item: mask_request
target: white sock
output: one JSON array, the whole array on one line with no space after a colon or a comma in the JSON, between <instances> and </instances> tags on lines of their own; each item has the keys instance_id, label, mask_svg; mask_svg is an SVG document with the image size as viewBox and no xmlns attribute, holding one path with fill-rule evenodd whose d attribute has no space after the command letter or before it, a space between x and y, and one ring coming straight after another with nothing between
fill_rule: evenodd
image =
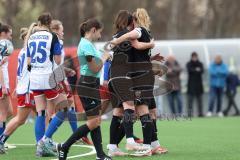
<instances>
[{"instance_id":1,"label":"white sock","mask_svg":"<svg viewBox=\"0 0 240 160\"><path fill-rule=\"evenodd\" d=\"M149 144L143 144L143 147L147 149L151 149L151 145Z\"/></svg>"},{"instance_id":2,"label":"white sock","mask_svg":"<svg viewBox=\"0 0 240 160\"><path fill-rule=\"evenodd\" d=\"M134 138L127 138L127 143L130 144L134 144L135 143Z\"/></svg>"},{"instance_id":3,"label":"white sock","mask_svg":"<svg viewBox=\"0 0 240 160\"><path fill-rule=\"evenodd\" d=\"M157 140L153 142L151 142L151 147L154 148L161 146L160 145L159 141Z\"/></svg>"},{"instance_id":4,"label":"white sock","mask_svg":"<svg viewBox=\"0 0 240 160\"><path fill-rule=\"evenodd\" d=\"M110 150L113 150L117 148L117 145L115 144L108 144L107 148Z\"/></svg>"},{"instance_id":5,"label":"white sock","mask_svg":"<svg viewBox=\"0 0 240 160\"><path fill-rule=\"evenodd\" d=\"M44 135L42 139L44 142L48 140L49 138Z\"/></svg>"}]
</instances>

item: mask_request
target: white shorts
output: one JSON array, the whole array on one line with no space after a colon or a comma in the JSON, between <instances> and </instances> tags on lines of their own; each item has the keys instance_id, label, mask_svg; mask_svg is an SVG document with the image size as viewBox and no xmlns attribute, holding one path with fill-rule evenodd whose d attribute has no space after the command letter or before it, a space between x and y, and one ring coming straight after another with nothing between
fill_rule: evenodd
<instances>
[{"instance_id":1,"label":"white shorts","mask_svg":"<svg viewBox=\"0 0 240 160\"><path fill-rule=\"evenodd\" d=\"M57 87L57 83L56 78L54 75L55 74L32 74L31 72L30 77L30 90L45 90L52 89Z\"/></svg>"}]
</instances>

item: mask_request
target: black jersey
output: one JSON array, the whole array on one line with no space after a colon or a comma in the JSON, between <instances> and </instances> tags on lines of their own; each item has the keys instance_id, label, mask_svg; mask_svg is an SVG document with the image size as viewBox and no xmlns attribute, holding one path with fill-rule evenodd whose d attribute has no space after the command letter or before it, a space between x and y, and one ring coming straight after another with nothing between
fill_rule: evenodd
<instances>
[{"instance_id":1,"label":"black jersey","mask_svg":"<svg viewBox=\"0 0 240 160\"><path fill-rule=\"evenodd\" d=\"M151 49L139 50L134 48L133 50L134 62L150 62L151 52L150 53ZM147 31L144 27L140 27L139 29L141 32L141 37L137 39L140 42L150 42L152 37L151 38L150 32Z\"/></svg>"},{"instance_id":2,"label":"black jersey","mask_svg":"<svg viewBox=\"0 0 240 160\"><path fill-rule=\"evenodd\" d=\"M133 49L131 45L130 41L125 41L115 47L113 50L114 51L113 58L114 61L115 56L119 54L123 54L127 56L128 60L128 62L133 62L134 60ZM125 34L129 32L129 30L127 29L123 29L113 36L113 38L118 38Z\"/></svg>"},{"instance_id":3,"label":"black jersey","mask_svg":"<svg viewBox=\"0 0 240 160\"><path fill-rule=\"evenodd\" d=\"M132 73L131 74L132 79L133 77L134 90L143 91L149 90L149 92L142 92L140 97L139 100L147 98L153 97L153 92L152 92L154 84L154 76L152 70L152 65L150 59L151 55L150 53L151 49L139 50L134 48L133 50L134 60L134 64L135 64L133 68L134 72ZM151 36L150 34L145 28L141 27L140 28L136 28L137 31L140 32L141 36L137 40L140 42L146 42L146 43L151 41ZM146 95L143 94L146 93ZM140 105L142 103L141 101Z\"/></svg>"},{"instance_id":4,"label":"black jersey","mask_svg":"<svg viewBox=\"0 0 240 160\"><path fill-rule=\"evenodd\" d=\"M122 102L129 101L133 101L134 99L134 93L128 89L133 87L133 82L131 81L133 80L128 77L128 73L132 71L132 62L134 61L133 50L130 41L125 41L113 48L113 53L114 51L112 63L110 67L110 71L109 78L110 78L109 83L109 89L113 94L113 96L111 96L111 101L114 107L115 106L119 106ZM118 38L125 34L129 32L129 30L125 29L113 36L113 38Z\"/></svg>"}]
</instances>

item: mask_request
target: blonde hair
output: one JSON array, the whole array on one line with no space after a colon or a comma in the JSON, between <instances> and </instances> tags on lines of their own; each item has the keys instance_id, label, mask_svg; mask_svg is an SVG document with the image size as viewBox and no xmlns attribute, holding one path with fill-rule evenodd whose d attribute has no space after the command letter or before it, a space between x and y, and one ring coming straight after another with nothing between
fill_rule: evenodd
<instances>
[{"instance_id":1,"label":"blonde hair","mask_svg":"<svg viewBox=\"0 0 240 160\"><path fill-rule=\"evenodd\" d=\"M24 27L20 29L20 37L18 37L22 40L24 40L24 39L28 32L28 28Z\"/></svg>"},{"instance_id":2,"label":"blonde hair","mask_svg":"<svg viewBox=\"0 0 240 160\"><path fill-rule=\"evenodd\" d=\"M24 47L26 50L27 46L27 42L33 32L34 29L37 25L37 23L32 23L30 26L26 35L26 37L24 41Z\"/></svg>"},{"instance_id":3,"label":"blonde hair","mask_svg":"<svg viewBox=\"0 0 240 160\"><path fill-rule=\"evenodd\" d=\"M147 29L148 30L150 30L151 21L149 16L147 12L144 8L137 8L136 12L133 13L134 20L135 20L140 27L143 27Z\"/></svg>"}]
</instances>

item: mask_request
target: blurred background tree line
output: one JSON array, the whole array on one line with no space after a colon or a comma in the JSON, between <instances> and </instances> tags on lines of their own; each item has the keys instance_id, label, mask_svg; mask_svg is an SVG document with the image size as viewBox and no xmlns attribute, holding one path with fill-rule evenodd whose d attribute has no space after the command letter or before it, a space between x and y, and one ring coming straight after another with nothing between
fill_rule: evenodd
<instances>
[{"instance_id":1,"label":"blurred background tree line","mask_svg":"<svg viewBox=\"0 0 240 160\"><path fill-rule=\"evenodd\" d=\"M229 38L240 37L240 14L238 13L240 8L240 0L0 0L0 21L7 23L13 26L13 39L15 46L20 47L20 42L18 39L20 27L24 27L29 26L32 22L36 21L37 17L43 12L51 12L54 18L61 20L63 22L65 29L65 45L77 45L79 38L79 24L88 18L96 17L102 21L104 25L102 40L110 40L113 33L113 25L114 17L120 9L124 9L132 12L139 7L143 7L147 9L151 18L152 22L151 30L154 38L159 40L180 39Z\"/></svg>"}]
</instances>

